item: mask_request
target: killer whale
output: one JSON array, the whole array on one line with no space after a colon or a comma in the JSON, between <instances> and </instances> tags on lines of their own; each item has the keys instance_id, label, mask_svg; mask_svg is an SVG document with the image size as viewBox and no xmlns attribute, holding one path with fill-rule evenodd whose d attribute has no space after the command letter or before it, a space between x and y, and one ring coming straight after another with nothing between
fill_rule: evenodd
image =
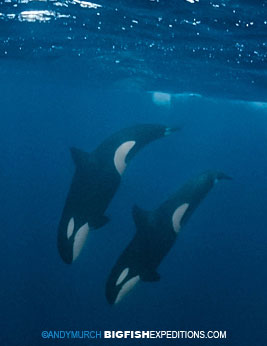
<instances>
[{"instance_id":1,"label":"killer whale","mask_svg":"<svg viewBox=\"0 0 267 346\"><path fill-rule=\"evenodd\" d=\"M90 230L99 228L103 226L109 221L108 217L104 214L108 206L119 186L122 174L130 160L147 144L155 140L170 134L179 129L157 124L142 124L120 130L106 139L92 152L88 153L74 147L70 149L73 160L75 164L75 171L59 224L58 229L57 245L59 253L64 262L71 264L79 255Z\"/></svg>"},{"instance_id":2,"label":"killer whale","mask_svg":"<svg viewBox=\"0 0 267 346\"><path fill-rule=\"evenodd\" d=\"M207 171L186 183L173 195L156 209L152 211L146 211L135 205L132 211L133 216L136 227L136 233L134 237L118 259L110 274L106 283L106 288L105 292L108 303L113 304L119 302L124 295L133 288L139 280L152 282L160 280L160 276L157 271L158 266L174 244L177 236L180 230L187 222L192 214L215 184L222 179L231 179L230 177L221 172L213 171Z\"/></svg>"}]
</instances>

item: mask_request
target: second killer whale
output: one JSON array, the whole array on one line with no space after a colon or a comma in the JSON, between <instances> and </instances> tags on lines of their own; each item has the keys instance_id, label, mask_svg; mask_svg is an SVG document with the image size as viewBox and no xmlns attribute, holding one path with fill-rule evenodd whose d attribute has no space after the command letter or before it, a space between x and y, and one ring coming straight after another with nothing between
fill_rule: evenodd
<instances>
[{"instance_id":1,"label":"second killer whale","mask_svg":"<svg viewBox=\"0 0 267 346\"><path fill-rule=\"evenodd\" d=\"M200 203L216 183L222 179L232 179L220 171L207 171L186 183L173 195L155 210L151 211L146 211L135 205L133 208L133 216L136 227L136 233L134 237L118 259L109 276L106 285L106 296L107 300L111 305L120 301L136 284L139 280L152 282L160 280L160 276L157 271L160 264L174 244L180 229L184 226Z\"/></svg>"},{"instance_id":2,"label":"second killer whale","mask_svg":"<svg viewBox=\"0 0 267 346\"><path fill-rule=\"evenodd\" d=\"M89 153L83 151L76 148L71 148L71 153L75 166L75 171L59 224L57 242L59 253L65 263L70 264L79 256L90 230L99 228L103 226L109 221L108 217L104 214L108 206L119 186L122 175L131 159L146 145L153 141L170 134L177 130L177 127L173 128L158 124L142 124L120 130L109 137L100 144L93 152Z\"/></svg>"}]
</instances>

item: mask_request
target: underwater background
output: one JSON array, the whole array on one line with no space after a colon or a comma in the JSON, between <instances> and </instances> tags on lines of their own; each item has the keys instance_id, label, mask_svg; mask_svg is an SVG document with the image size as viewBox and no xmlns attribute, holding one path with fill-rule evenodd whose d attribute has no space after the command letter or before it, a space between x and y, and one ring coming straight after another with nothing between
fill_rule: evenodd
<instances>
[{"instance_id":1,"label":"underwater background","mask_svg":"<svg viewBox=\"0 0 267 346\"><path fill-rule=\"evenodd\" d=\"M266 1L251 0L199 1L195 0L167 1L162 0L112 1L101 0L97 3L76 0L54 1L0 1L0 87L1 115L0 138L0 218L1 232L0 345L79 344L110 344L111 340L45 340L40 337L42 330L227 330L227 339L141 340L144 344L169 342L181 345L217 345L267 346L266 310L267 216L267 166L266 27ZM181 131L150 144L135 157L124 174L121 185L106 213L112 219L106 226L93 232L78 261L69 266L62 262L57 251L57 228L74 170L69 147L75 146L89 152L115 131L139 123L158 123L182 127ZM156 208L185 182L207 169L218 169L233 177L233 181L224 181L215 186L180 233L175 244L158 269L162 280L154 283L141 283L117 306L109 306L105 298L105 282L119 255L132 238L135 231L131 210L134 203L146 209ZM111 343L138 344L137 340L115 340Z\"/></svg>"}]
</instances>

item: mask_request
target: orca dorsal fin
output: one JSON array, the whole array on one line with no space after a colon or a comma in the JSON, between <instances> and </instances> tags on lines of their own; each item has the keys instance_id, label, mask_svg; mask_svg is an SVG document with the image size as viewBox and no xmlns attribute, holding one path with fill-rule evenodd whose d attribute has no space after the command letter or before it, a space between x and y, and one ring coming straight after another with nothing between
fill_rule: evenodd
<instances>
[{"instance_id":1,"label":"orca dorsal fin","mask_svg":"<svg viewBox=\"0 0 267 346\"><path fill-rule=\"evenodd\" d=\"M132 209L132 215L136 226L137 232L139 232L143 230L145 231L147 229L149 222L149 211L147 211L141 208L136 205L134 205Z\"/></svg>"},{"instance_id":2,"label":"orca dorsal fin","mask_svg":"<svg viewBox=\"0 0 267 346\"><path fill-rule=\"evenodd\" d=\"M90 154L75 147L71 147L70 149L72 158L76 166L77 167L81 166L85 162L87 162L90 156Z\"/></svg>"}]
</instances>

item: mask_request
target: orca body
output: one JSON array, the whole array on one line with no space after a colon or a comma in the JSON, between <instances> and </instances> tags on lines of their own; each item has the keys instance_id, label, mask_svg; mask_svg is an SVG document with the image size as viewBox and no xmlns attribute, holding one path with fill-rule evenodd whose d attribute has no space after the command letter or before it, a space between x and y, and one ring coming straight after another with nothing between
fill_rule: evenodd
<instances>
[{"instance_id":1,"label":"orca body","mask_svg":"<svg viewBox=\"0 0 267 346\"><path fill-rule=\"evenodd\" d=\"M157 272L157 268L174 244L178 233L182 227L186 224L192 214L217 181L223 179L232 179L223 173L219 172L208 171L188 182L177 192L173 195L158 208L152 211L146 211L136 206L133 207L133 216L136 227L136 233L134 237L117 261L111 272L106 284L106 295L107 301L111 304L117 303L139 280L152 282L160 280L160 276Z\"/></svg>"},{"instance_id":2,"label":"orca body","mask_svg":"<svg viewBox=\"0 0 267 346\"><path fill-rule=\"evenodd\" d=\"M136 154L141 149L147 144L157 139L168 135L177 130L177 128L170 128L162 125L154 124L144 124L124 129L112 135L103 142L92 153L87 153L75 148L71 148L72 157L76 167L75 172L63 211L58 230L58 249L63 261L69 264L73 262L79 255L81 251L90 230L99 228L105 225L109 219L104 214L108 206L119 186L122 175L128 163Z\"/></svg>"}]
</instances>

